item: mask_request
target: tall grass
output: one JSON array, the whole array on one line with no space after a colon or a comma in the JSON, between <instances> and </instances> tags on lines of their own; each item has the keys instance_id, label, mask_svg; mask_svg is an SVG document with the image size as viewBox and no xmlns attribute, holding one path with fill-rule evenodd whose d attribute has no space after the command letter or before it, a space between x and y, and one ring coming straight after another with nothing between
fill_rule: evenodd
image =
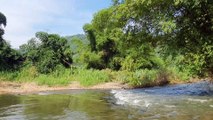
<instances>
[{"instance_id":1,"label":"tall grass","mask_svg":"<svg viewBox=\"0 0 213 120\"><path fill-rule=\"evenodd\" d=\"M14 72L10 71L0 71L0 81L15 81L19 73L18 71L12 71Z\"/></svg>"},{"instance_id":2,"label":"tall grass","mask_svg":"<svg viewBox=\"0 0 213 120\"><path fill-rule=\"evenodd\" d=\"M103 69L102 71L98 70L94 70L92 69L88 70L84 69L76 69L74 72L73 76L72 74L72 79L76 81L77 81L81 82L79 83L85 86L89 86L94 85L101 83L107 82L111 81L109 73L108 75Z\"/></svg>"},{"instance_id":3,"label":"tall grass","mask_svg":"<svg viewBox=\"0 0 213 120\"><path fill-rule=\"evenodd\" d=\"M65 77L55 77L52 75L42 75L44 74L40 75L33 80L39 85L43 85L54 86L65 86L69 84L70 83L70 79Z\"/></svg>"},{"instance_id":4,"label":"tall grass","mask_svg":"<svg viewBox=\"0 0 213 120\"><path fill-rule=\"evenodd\" d=\"M63 86L67 85L71 83L71 81L79 81L81 85L85 86L89 86L110 81L110 75L105 71L96 70L90 69L92 70L83 69L77 68L79 69L69 69L59 68L55 71L49 74L39 74L36 69L35 67L26 67L18 71L12 72L0 72L0 80L3 81L25 82L34 82L38 84L39 85L58 86L64 85Z\"/></svg>"},{"instance_id":5,"label":"tall grass","mask_svg":"<svg viewBox=\"0 0 213 120\"><path fill-rule=\"evenodd\" d=\"M32 66L30 67L25 67L18 71L8 71L0 72L0 81L5 81L26 82L34 82L38 84L38 85L59 86L63 86L68 85L73 81L78 81L81 85L86 86L90 86L95 85L101 83L113 81L117 81L121 82L126 83L134 87L147 87L159 85L164 85L170 83L168 82L186 81L189 79L190 73L187 69L181 71L178 67L174 66L168 66L163 68L153 69L141 69L134 71L129 71L125 70L121 71L115 71L108 69L102 70L86 69L80 68L70 69L66 69L62 67L57 68L57 70L49 74L42 74L38 73L36 68Z\"/></svg>"}]
</instances>

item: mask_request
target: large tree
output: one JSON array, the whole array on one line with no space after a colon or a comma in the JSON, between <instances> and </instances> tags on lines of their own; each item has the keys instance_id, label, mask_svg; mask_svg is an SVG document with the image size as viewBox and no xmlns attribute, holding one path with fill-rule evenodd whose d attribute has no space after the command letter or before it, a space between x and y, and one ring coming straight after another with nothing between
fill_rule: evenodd
<instances>
[{"instance_id":1,"label":"large tree","mask_svg":"<svg viewBox=\"0 0 213 120\"><path fill-rule=\"evenodd\" d=\"M19 52L11 48L10 44L6 42L3 38L4 32L3 26L5 27L7 23L7 21L6 16L2 13L0 11L0 71L3 70L9 70L13 69L11 70L18 68L18 67L23 60L22 57L19 53Z\"/></svg>"},{"instance_id":2,"label":"large tree","mask_svg":"<svg viewBox=\"0 0 213 120\"><path fill-rule=\"evenodd\" d=\"M28 43L21 46L20 45L20 49L26 58L29 63L37 67L38 71L42 73L49 73L57 69L58 66L63 66L67 68L69 68L71 65L73 61L72 58L72 53L69 45L66 38L60 37L59 35L55 34L49 34L45 32L37 32L36 35L36 37L28 41Z\"/></svg>"},{"instance_id":3,"label":"large tree","mask_svg":"<svg viewBox=\"0 0 213 120\"><path fill-rule=\"evenodd\" d=\"M113 0L113 4L111 7L102 10L95 14L93 19L90 25L92 29L96 43L97 52L103 51L103 57L107 62L111 63L112 61L116 62L122 66L129 65L130 61L134 64L136 63L137 68L152 68L158 67L156 60L156 55L165 58L169 56L174 56L181 55L185 57L181 65L183 69L187 66L195 73L199 73L209 71L213 73L213 36L213 4L212 0L193 0L189 1L181 0ZM113 53L114 48L116 48L117 53ZM109 39L112 44L108 44Z\"/></svg>"},{"instance_id":4,"label":"large tree","mask_svg":"<svg viewBox=\"0 0 213 120\"><path fill-rule=\"evenodd\" d=\"M4 35L4 29L2 27L4 26L5 27L7 22L6 18L4 14L0 12L0 38L1 42L3 38L2 37L3 33Z\"/></svg>"}]
</instances>

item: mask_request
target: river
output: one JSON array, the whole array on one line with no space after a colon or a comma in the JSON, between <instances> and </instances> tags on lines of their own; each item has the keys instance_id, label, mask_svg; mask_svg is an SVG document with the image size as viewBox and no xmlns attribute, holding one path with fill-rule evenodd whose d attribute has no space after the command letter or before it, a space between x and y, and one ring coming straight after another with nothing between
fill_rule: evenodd
<instances>
[{"instance_id":1,"label":"river","mask_svg":"<svg viewBox=\"0 0 213 120\"><path fill-rule=\"evenodd\" d=\"M124 90L67 90L39 92L39 93L27 95L0 95L0 120L60 120L213 120L213 85L208 82L205 81L197 83L177 85L160 87L146 88L142 89Z\"/></svg>"}]
</instances>

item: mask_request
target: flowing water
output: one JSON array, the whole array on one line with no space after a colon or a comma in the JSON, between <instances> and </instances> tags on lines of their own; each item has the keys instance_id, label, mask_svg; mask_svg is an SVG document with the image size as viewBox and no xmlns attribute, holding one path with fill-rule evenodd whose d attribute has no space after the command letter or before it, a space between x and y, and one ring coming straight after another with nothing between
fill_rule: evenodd
<instances>
[{"instance_id":1,"label":"flowing water","mask_svg":"<svg viewBox=\"0 0 213 120\"><path fill-rule=\"evenodd\" d=\"M188 84L172 86L158 87L142 89L126 90L66 90L62 91L42 92L36 94L28 95L0 95L0 120L22 120L26 119L33 120L213 120L213 85L209 83L204 81L199 83L192 84Z\"/></svg>"}]
</instances>

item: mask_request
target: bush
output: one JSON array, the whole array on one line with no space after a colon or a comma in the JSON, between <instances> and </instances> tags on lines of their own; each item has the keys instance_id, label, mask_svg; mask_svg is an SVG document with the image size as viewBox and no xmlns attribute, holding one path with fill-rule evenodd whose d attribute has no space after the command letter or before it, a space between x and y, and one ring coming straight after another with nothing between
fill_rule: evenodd
<instances>
[{"instance_id":1,"label":"bush","mask_svg":"<svg viewBox=\"0 0 213 120\"><path fill-rule=\"evenodd\" d=\"M192 75L190 71L190 69L186 68L187 69L179 70L181 69L175 66L172 67L167 67L167 70L170 76L169 76L171 81L174 82L179 82L186 81L190 79L191 76L192 78Z\"/></svg>"},{"instance_id":2,"label":"bush","mask_svg":"<svg viewBox=\"0 0 213 120\"><path fill-rule=\"evenodd\" d=\"M122 68L121 66L121 68L122 70L133 71L137 69L138 69L139 65L134 59L129 56L127 56L121 63Z\"/></svg>"},{"instance_id":3,"label":"bush","mask_svg":"<svg viewBox=\"0 0 213 120\"><path fill-rule=\"evenodd\" d=\"M139 70L133 73L131 78L129 82L132 86L137 87L148 87L153 86L153 83L154 85L156 78L157 80L157 71L155 70L151 70L146 69L142 70Z\"/></svg>"},{"instance_id":4,"label":"bush","mask_svg":"<svg viewBox=\"0 0 213 120\"><path fill-rule=\"evenodd\" d=\"M189 80L189 78L193 76L193 74L191 70L191 67L186 63L186 59L185 56L181 55L177 55L174 57L170 55L171 56L167 56L164 61L165 61L165 66L164 71L166 71L169 76L170 81L176 82L180 82Z\"/></svg>"},{"instance_id":5,"label":"bush","mask_svg":"<svg viewBox=\"0 0 213 120\"><path fill-rule=\"evenodd\" d=\"M35 66L28 66L24 67L18 71L18 74L16 78L14 78L18 81L24 82L25 81L31 81L35 78L39 76L39 74Z\"/></svg>"},{"instance_id":6,"label":"bush","mask_svg":"<svg viewBox=\"0 0 213 120\"><path fill-rule=\"evenodd\" d=\"M165 85L169 83L169 75L166 71L162 70L155 70L141 69L143 70L138 70L134 72L123 71L123 75L117 75L120 76L116 78L122 79L125 82L129 84L133 87L143 87L160 86Z\"/></svg>"}]
</instances>

